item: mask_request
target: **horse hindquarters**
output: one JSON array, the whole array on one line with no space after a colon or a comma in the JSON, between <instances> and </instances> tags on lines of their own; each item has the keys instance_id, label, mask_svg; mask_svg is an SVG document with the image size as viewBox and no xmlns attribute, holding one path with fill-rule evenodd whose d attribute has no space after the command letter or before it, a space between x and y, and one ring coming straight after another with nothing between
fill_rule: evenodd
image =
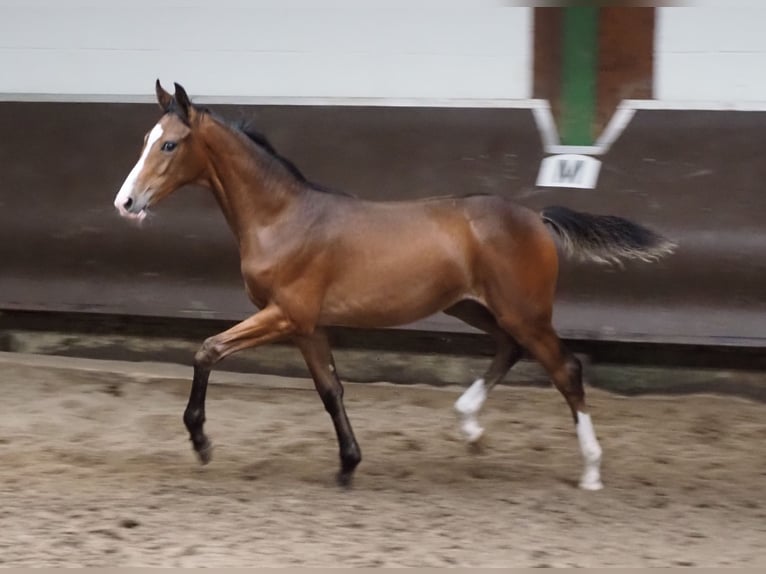
<instances>
[{"instance_id":1,"label":"horse hindquarters","mask_svg":"<svg viewBox=\"0 0 766 574\"><path fill-rule=\"evenodd\" d=\"M494 316L498 325L533 356L545 369L554 384L564 397L573 415L585 466L580 482L581 487L588 490L601 489L600 472L601 449L596 438L586 406L580 362L561 342L552 325L552 315L558 269L558 257L554 241L539 218L531 211L512 212L511 223L506 224L506 235L503 241L496 241L481 253L482 269L487 308Z\"/></svg>"}]
</instances>

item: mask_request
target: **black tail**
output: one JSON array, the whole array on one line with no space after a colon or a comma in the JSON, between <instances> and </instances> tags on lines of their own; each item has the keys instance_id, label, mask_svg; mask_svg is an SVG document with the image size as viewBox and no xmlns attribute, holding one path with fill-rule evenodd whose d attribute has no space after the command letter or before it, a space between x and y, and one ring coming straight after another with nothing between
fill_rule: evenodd
<instances>
[{"instance_id":1,"label":"black tail","mask_svg":"<svg viewBox=\"0 0 766 574\"><path fill-rule=\"evenodd\" d=\"M651 230L621 217L606 215L596 215L578 212L559 206L544 208L540 214L543 220L552 230L558 238L565 254L570 257L575 257L581 260L608 264L617 263L627 259L637 259L645 261L653 261L673 252L676 246L673 242Z\"/></svg>"}]
</instances>

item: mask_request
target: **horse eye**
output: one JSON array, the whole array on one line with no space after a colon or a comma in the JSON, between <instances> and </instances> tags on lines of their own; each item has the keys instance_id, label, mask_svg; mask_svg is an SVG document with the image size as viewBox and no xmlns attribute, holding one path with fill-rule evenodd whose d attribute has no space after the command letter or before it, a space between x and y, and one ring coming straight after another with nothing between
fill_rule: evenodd
<instances>
[{"instance_id":1,"label":"horse eye","mask_svg":"<svg viewBox=\"0 0 766 574\"><path fill-rule=\"evenodd\" d=\"M173 151L177 146L177 143L172 141L167 141L162 144L161 149L162 151L167 152Z\"/></svg>"}]
</instances>

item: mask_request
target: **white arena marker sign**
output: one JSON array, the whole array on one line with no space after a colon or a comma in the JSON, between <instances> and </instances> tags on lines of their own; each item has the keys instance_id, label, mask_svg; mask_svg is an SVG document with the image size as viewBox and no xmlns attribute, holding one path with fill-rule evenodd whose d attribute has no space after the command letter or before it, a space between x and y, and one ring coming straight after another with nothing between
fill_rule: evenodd
<instances>
[{"instance_id":1,"label":"white arena marker sign","mask_svg":"<svg viewBox=\"0 0 766 574\"><path fill-rule=\"evenodd\" d=\"M542 162L536 185L542 187L563 187L585 189L592 189L596 187L601 165L601 161L591 156L574 154L563 154L546 157Z\"/></svg>"}]
</instances>

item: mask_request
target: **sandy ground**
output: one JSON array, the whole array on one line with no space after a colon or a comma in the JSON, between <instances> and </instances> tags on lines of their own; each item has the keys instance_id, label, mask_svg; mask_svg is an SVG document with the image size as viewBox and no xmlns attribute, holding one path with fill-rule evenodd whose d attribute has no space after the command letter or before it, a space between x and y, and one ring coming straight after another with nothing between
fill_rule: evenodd
<instances>
[{"instance_id":1,"label":"sandy ground","mask_svg":"<svg viewBox=\"0 0 766 574\"><path fill-rule=\"evenodd\" d=\"M603 492L589 493L575 488L581 465L575 435L563 400L554 389L502 388L493 393L482 418L488 432L481 451L471 453L459 439L451 407L460 390L363 384L347 385L346 401L364 456L352 491L341 491L333 483L338 453L330 422L308 380L253 376L251 385L215 378L208 395L208 430L217 448L211 465L198 467L181 421L189 384L179 373L153 379L116 374L5 363L3 367L0 428L0 564L4 566L596 566L740 566L766 563L766 421L766 405L735 398L706 396L620 398L594 389L589 395L597 431L605 453Z\"/></svg>"}]
</instances>

